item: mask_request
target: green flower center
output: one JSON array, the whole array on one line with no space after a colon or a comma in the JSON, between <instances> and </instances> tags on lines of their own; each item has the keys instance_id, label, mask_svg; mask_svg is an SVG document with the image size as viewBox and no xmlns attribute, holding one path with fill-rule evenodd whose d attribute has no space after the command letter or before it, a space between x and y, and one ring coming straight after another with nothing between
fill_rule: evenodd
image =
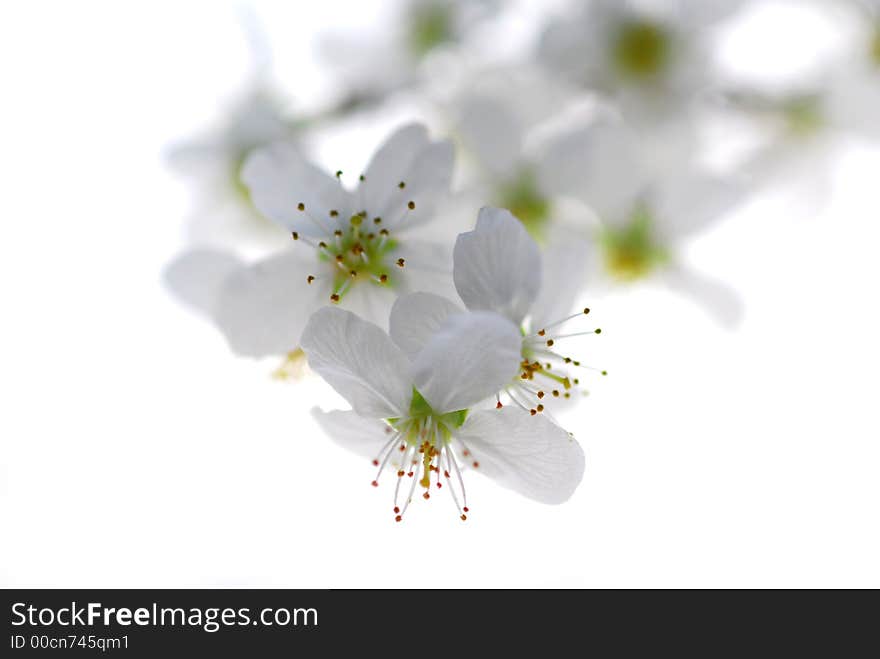
<instances>
[{"instance_id":1,"label":"green flower center","mask_svg":"<svg viewBox=\"0 0 880 659\"><path fill-rule=\"evenodd\" d=\"M498 206L507 209L519 220L534 239L539 240L543 237L543 232L550 214L550 203L539 190L535 176L529 171L524 171L510 182L500 186L498 197Z\"/></svg>"},{"instance_id":2,"label":"green flower center","mask_svg":"<svg viewBox=\"0 0 880 659\"><path fill-rule=\"evenodd\" d=\"M230 166L229 177L229 181L232 189L237 198L249 207L253 207L251 194L249 189L241 179L242 169L249 151L245 150L235 156Z\"/></svg>"},{"instance_id":3,"label":"green flower center","mask_svg":"<svg viewBox=\"0 0 880 659\"><path fill-rule=\"evenodd\" d=\"M657 267L669 261L668 252L657 244L652 231L652 219L646 208L639 207L627 223L619 227L611 227L603 229L599 236L604 255L604 261L607 271L618 280L631 281L645 277Z\"/></svg>"},{"instance_id":4,"label":"green flower center","mask_svg":"<svg viewBox=\"0 0 880 659\"><path fill-rule=\"evenodd\" d=\"M643 19L634 19L621 26L612 44L612 59L617 69L626 76L641 80L651 79L661 74L668 64L670 56L670 39L666 30L661 26Z\"/></svg>"},{"instance_id":5,"label":"green flower center","mask_svg":"<svg viewBox=\"0 0 880 659\"><path fill-rule=\"evenodd\" d=\"M823 118L819 104L815 98L809 97L792 100L783 107L783 115L789 132L796 136L809 136L819 131L823 124Z\"/></svg>"},{"instance_id":6,"label":"green flower center","mask_svg":"<svg viewBox=\"0 0 880 659\"><path fill-rule=\"evenodd\" d=\"M331 300L338 303L354 284L365 282L383 286L396 284L391 273L390 255L397 248L398 243L390 237L390 231L381 228L381 218L375 218L368 222L366 211L351 216L346 229L337 229L334 233L332 241L322 241L318 246L320 259L330 264L333 280ZM395 265L402 268L404 264L403 259L398 259ZM331 218L337 217L336 211L330 211Z\"/></svg>"},{"instance_id":7,"label":"green flower center","mask_svg":"<svg viewBox=\"0 0 880 659\"><path fill-rule=\"evenodd\" d=\"M454 40L453 20L450 9L446 4L437 2L418 6L413 9L410 15L409 46L414 55L421 58L441 44Z\"/></svg>"},{"instance_id":8,"label":"green flower center","mask_svg":"<svg viewBox=\"0 0 880 659\"><path fill-rule=\"evenodd\" d=\"M877 22L874 27L870 41L869 48L869 53L871 61L876 67L880 68L880 22Z\"/></svg>"}]
</instances>

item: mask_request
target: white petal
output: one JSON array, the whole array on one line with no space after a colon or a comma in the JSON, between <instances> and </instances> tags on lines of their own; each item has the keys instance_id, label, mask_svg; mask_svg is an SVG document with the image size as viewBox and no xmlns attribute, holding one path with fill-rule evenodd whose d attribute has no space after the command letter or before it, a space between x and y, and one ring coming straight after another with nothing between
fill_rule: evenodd
<instances>
[{"instance_id":1,"label":"white petal","mask_svg":"<svg viewBox=\"0 0 880 659\"><path fill-rule=\"evenodd\" d=\"M571 232L559 232L551 238L551 242L542 251L543 270L542 275L542 287L531 309L531 325L533 329L545 326L571 314L574 302L586 283L589 262L592 257L592 248L588 240Z\"/></svg>"},{"instance_id":2,"label":"white petal","mask_svg":"<svg viewBox=\"0 0 880 659\"><path fill-rule=\"evenodd\" d=\"M524 130L516 115L509 106L494 96L476 94L462 99L458 129L466 148L471 150L482 165L496 178L505 179L513 176L520 165L524 134Z\"/></svg>"},{"instance_id":3,"label":"white petal","mask_svg":"<svg viewBox=\"0 0 880 659\"><path fill-rule=\"evenodd\" d=\"M726 283L680 266L675 266L664 272L662 278L667 285L678 293L685 295L701 306L723 326L730 328L736 327L741 321L744 314L744 305L741 296Z\"/></svg>"},{"instance_id":4,"label":"white petal","mask_svg":"<svg viewBox=\"0 0 880 659\"><path fill-rule=\"evenodd\" d=\"M459 295L467 307L472 310L492 310L504 315L519 326L536 297L541 285L541 259L538 246L515 217L506 210L487 207L480 210L475 230L458 235L454 250L454 282Z\"/></svg>"},{"instance_id":5,"label":"white petal","mask_svg":"<svg viewBox=\"0 0 880 659\"><path fill-rule=\"evenodd\" d=\"M636 136L616 118L602 116L586 126L571 128L556 135L545 143L539 176L541 187L555 194L569 195L589 205L604 223L613 223L627 219L644 187L646 172Z\"/></svg>"},{"instance_id":6,"label":"white petal","mask_svg":"<svg viewBox=\"0 0 880 659\"><path fill-rule=\"evenodd\" d=\"M356 412L337 410L326 412L314 407L312 414L325 433L338 444L344 448L362 456L372 459L376 458L378 454L390 438L386 430L390 427L381 420L360 416Z\"/></svg>"},{"instance_id":7,"label":"white petal","mask_svg":"<svg viewBox=\"0 0 880 659\"><path fill-rule=\"evenodd\" d=\"M451 143L445 141L431 142L425 127L419 124L410 124L399 129L389 137L370 162L358 191L358 198L365 208L371 216L381 216L387 228L414 226L431 218L438 201L449 192L453 167L453 151ZM411 200L416 208L410 212L407 206ZM405 184L404 188L398 187L401 182Z\"/></svg>"},{"instance_id":8,"label":"white petal","mask_svg":"<svg viewBox=\"0 0 880 659\"><path fill-rule=\"evenodd\" d=\"M351 312L335 307L325 307L312 314L302 335L301 346L307 356L310 367L317 372L352 405L353 410L363 416L378 418L396 417L408 410L412 395L413 382L410 376L410 363L406 356L396 347L387 334L374 324L364 321Z\"/></svg>"},{"instance_id":9,"label":"white petal","mask_svg":"<svg viewBox=\"0 0 880 659\"><path fill-rule=\"evenodd\" d=\"M583 478L585 461L581 447L568 433L541 415L533 416L517 408L507 407L501 410L479 411L470 416L457 434L472 454L472 460L480 465L474 470L495 480L503 486L542 503L559 504L569 499Z\"/></svg>"},{"instance_id":10,"label":"white petal","mask_svg":"<svg viewBox=\"0 0 880 659\"><path fill-rule=\"evenodd\" d=\"M434 242L405 240L387 257L391 263L400 258L405 258L405 268L394 271L395 288L398 294L417 292L428 292L452 298L458 297L453 282L453 261L451 245Z\"/></svg>"},{"instance_id":11,"label":"white petal","mask_svg":"<svg viewBox=\"0 0 880 659\"><path fill-rule=\"evenodd\" d=\"M697 172L683 172L667 178L656 188L652 201L652 208L658 234L665 240L675 240L695 233L723 217L735 207L743 198L743 189L728 180Z\"/></svg>"},{"instance_id":12,"label":"white petal","mask_svg":"<svg viewBox=\"0 0 880 659\"><path fill-rule=\"evenodd\" d=\"M337 210L342 218L350 215L350 197L339 181L307 161L292 143L277 143L256 150L249 155L242 169L241 179L248 188L255 207L264 215L289 231L295 231L307 236L326 236L332 234L337 222L329 217L329 210ZM305 211L297 210L300 203L304 204Z\"/></svg>"},{"instance_id":13,"label":"white petal","mask_svg":"<svg viewBox=\"0 0 880 659\"><path fill-rule=\"evenodd\" d=\"M244 267L242 263L233 253L209 249L195 249L176 258L164 269L163 278L166 285L176 297L195 310L208 315L213 314L224 282L234 272Z\"/></svg>"},{"instance_id":14,"label":"white petal","mask_svg":"<svg viewBox=\"0 0 880 659\"><path fill-rule=\"evenodd\" d=\"M513 380L520 368L521 336L518 327L502 316L494 312L479 311L450 316L441 328L435 332L413 361L413 377L416 387L436 412L443 413L468 408L491 396Z\"/></svg>"},{"instance_id":15,"label":"white petal","mask_svg":"<svg viewBox=\"0 0 880 659\"><path fill-rule=\"evenodd\" d=\"M395 303L391 311L389 324L391 338L411 359L415 359L419 352L424 348L431 336L441 328L451 315L464 313L458 305L446 298L435 294L419 292L401 296Z\"/></svg>"},{"instance_id":16,"label":"white petal","mask_svg":"<svg viewBox=\"0 0 880 659\"><path fill-rule=\"evenodd\" d=\"M289 249L251 265L240 268L226 279L217 301L214 319L226 337L233 351L244 356L259 357L288 353L299 345L300 335L309 315L329 299L329 287L319 281L309 285L306 280L319 264L298 249Z\"/></svg>"}]
</instances>

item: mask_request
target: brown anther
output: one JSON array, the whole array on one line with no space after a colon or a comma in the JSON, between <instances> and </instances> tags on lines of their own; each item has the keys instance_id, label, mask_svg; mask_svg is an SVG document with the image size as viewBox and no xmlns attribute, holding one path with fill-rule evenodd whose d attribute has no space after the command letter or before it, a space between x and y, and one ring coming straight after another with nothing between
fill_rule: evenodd
<instances>
[{"instance_id":1,"label":"brown anther","mask_svg":"<svg viewBox=\"0 0 880 659\"><path fill-rule=\"evenodd\" d=\"M546 345L551 348L554 344L554 340L552 339L550 339L546 341Z\"/></svg>"},{"instance_id":2,"label":"brown anther","mask_svg":"<svg viewBox=\"0 0 880 659\"><path fill-rule=\"evenodd\" d=\"M441 488L442 488L442 483L438 482L437 481L436 485L438 489Z\"/></svg>"},{"instance_id":3,"label":"brown anther","mask_svg":"<svg viewBox=\"0 0 880 659\"><path fill-rule=\"evenodd\" d=\"M340 299L340 297L339 295L334 293L330 295L330 300L335 303L338 303Z\"/></svg>"},{"instance_id":4,"label":"brown anther","mask_svg":"<svg viewBox=\"0 0 880 659\"><path fill-rule=\"evenodd\" d=\"M534 416L537 414L537 410L533 408L534 409L530 409L530 415Z\"/></svg>"},{"instance_id":5,"label":"brown anther","mask_svg":"<svg viewBox=\"0 0 880 659\"><path fill-rule=\"evenodd\" d=\"M408 209L410 210L414 210L415 208L415 204L413 201L409 201L407 205Z\"/></svg>"},{"instance_id":6,"label":"brown anther","mask_svg":"<svg viewBox=\"0 0 880 659\"><path fill-rule=\"evenodd\" d=\"M371 484L373 487L378 487L378 481L374 480Z\"/></svg>"},{"instance_id":7,"label":"brown anther","mask_svg":"<svg viewBox=\"0 0 880 659\"><path fill-rule=\"evenodd\" d=\"M467 516L464 514L463 513L460 517L460 518L462 521L466 521L467 520Z\"/></svg>"},{"instance_id":8,"label":"brown anther","mask_svg":"<svg viewBox=\"0 0 880 659\"><path fill-rule=\"evenodd\" d=\"M398 266L402 268L405 266L405 259L401 258L399 258L396 263L397 263Z\"/></svg>"},{"instance_id":9,"label":"brown anther","mask_svg":"<svg viewBox=\"0 0 880 659\"><path fill-rule=\"evenodd\" d=\"M318 245L320 249L325 249L327 248L327 244L323 241L320 241Z\"/></svg>"},{"instance_id":10,"label":"brown anther","mask_svg":"<svg viewBox=\"0 0 880 659\"><path fill-rule=\"evenodd\" d=\"M540 329L537 334L542 337L545 335L546 331L545 329Z\"/></svg>"},{"instance_id":11,"label":"brown anther","mask_svg":"<svg viewBox=\"0 0 880 659\"><path fill-rule=\"evenodd\" d=\"M341 254L337 254L335 258L337 262L342 263L344 260L344 256Z\"/></svg>"},{"instance_id":12,"label":"brown anther","mask_svg":"<svg viewBox=\"0 0 880 659\"><path fill-rule=\"evenodd\" d=\"M379 465L379 461L377 459L373 459L372 462L373 466L377 466Z\"/></svg>"},{"instance_id":13,"label":"brown anther","mask_svg":"<svg viewBox=\"0 0 880 659\"><path fill-rule=\"evenodd\" d=\"M387 274L381 274L379 277L380 283L384 283L383 284L387 282L388 278Z\"/></svg>"},{"instance_id":14,"label":"brown anther","mask_svg":"<svg viewBox=\"0 0 880 659\"><path fill-rule=\"evenodd\" d=\"M469 508L465 506L462 510L466 513L469 512Z\"/></svg>"},{"instance_id":15,"label":"brown anther","mask_svg":"<svg viewBox=\"0 0 880 659\"><path fill-rule=\"evenodd\" d=\"M381 223L382 221L381 217L376 217L373 219L373 223L376 225L382 224Z\"/></svg>"},{"instance_id":16,"label":"brown anther","mask_svg":"<svg viewBox=\"0 0 880 659\"><path fill-rule=\"evenodd\" d=\"M462 455L466 457L470 455L470 454L469 450L464 450L462 454Z\"/></svg>"},{"instance_id":17,"label":"brown anther","mask_svg":"<svg viewBox=\"0 0 880 659\"><path fill-rule=\"evenodd\" d=\"M414 472L411 471L407 473L408 478L409 477L413 477L414 473Z\"/></svg>"},{"instance_id":18,"label":"brown anther","mask_svg":"<svg viewBox=\"0 0 880 659\"><path fill-rule=\"evenodd\" d=\"M564 363L566 363L567 364L572 362L571 358L567 357L564 358Z\"/></svg>"},{"instance_id":19,"label":"brown anther","mask_svg":"<svg viewBox=\"0 0 880 659\"><path fill-rule=\"evenodd\" d=\"M310 274L307 278L307 283L310 284L315 280L315 276L311 275Z\"/></svg>"},{"instance_id":20,"label":"brown anther","mask_svg":"<svg viewBox=\"0 0 880 659\"><path fill-rule=\"evenodd\" d=\"M398 188L400 189L404 189L406 184L404 183L406 182L402 181L398 183Z\"/></svg>"},{"instance_id":21,"label":"brown anther","mask_svg":"<svg viewBox=\"0 0 880 659\"><path fill-rule=\"evenodd\" d=\"M397 515L395 518L396 523L397 522L401 522L402 521L402 517L401 515Z\"/></svg>"},{"instance_id":22,"label":"brown anther","mask_svg":"<svg viewBox=\"0 0 880 659\"><path fill-rule=\"evenodd\" d=\"M339 178L341 177L343 173L342 170L337 170L335 174L336 177Z\"/></svg>"},{"instance_id":23,"label":"brown anther","mask_svg":"<svg viewBox=\"0 0 880 659\"><path fill-rule=\"evenodd\" d=\"M475 468L479 468L479 463L475 461L474 463L473 461L473 467Z\"/></svg>"},{"instance_id":24,"label":"brown anther","mask_svg":"<svg viewBox=\"0 0 880 659\"><path fill-rule=\"evenodd\" d=\"M334 217L332 218L338 217L339 214L337 210L333 209L335 210L330 210L329 213L330 217Z\"/></svg>"},{"instance_id":25,"label":"brown anther","mask_svg":"<svg viewBox=\"0 0 880 659\"><path fill-rule=\"evenodd\" d=\"M399 507L395 506L393 510L394 513L399 513L400 511Z\"/></svg>"},{"instance_id":26,"label":"brown anther","mask_svg":"<svg viewBox=\"0 0 880 659\"><path fill-rule=\"evenodd\" d=\"M544 406L541 404L539 404L536 409L539 413L544 411Z\"/></svg>"},{"instance_id":27,"label":"brown anther","mask_svg":"<svg viewBox=\"0 0 880 659\"><path fill-rule=\"evenodd\" d=\"M502 409L503 406L501 402L499 400L496 405L496 409Z\"/></svg>"},{"instance_id":28,"label":"brown anther","mask_svg":"<svg viewBox=\"0 0 880 659\"><path fill-rule=\"evenodd\" d=\"M595 331L595 334L601 334L602 332L601 328L597 328Z\"/></svg>"},{"instance_id":29,"label":"brown anther","mask_svg":"<svg viewBox=\"0 0 880 659\"><path fill-rule=\"evenodd\" d=\"M585 315L590 313L590 309L589 308L585 308L584 307L583 312Z\"/></svg>"},{"instance_id":30,"label":"brown anther","mask_svg":"<svg viewBox=\"0 0 880 659\"><path fill-rule=\"evenodd\" d=\"M537 393L537 397L542 400L545 395L545 392L543 391L538 391Z\"/></svg>"},{"instance_id":31,"label":"brown anther","mask_svg":"<svg viewBox=\"0 0 880 659\"><path fill-rule=\"evenodd\" d=\"M430 499L430 495L429 492L426 492L423 494L423 498L427 500L428 499Z\"/></svg>"},{"instance_id":32,"label":"brown anther","mask_svg":"<svg viewBox=\"0 0 880 659\"><path fill-rule=\"evenodd\" d=\"M444 470L444 475L446 478L450 478L450 474L449 474L448 470Z\"/></svg>"},{"instance_id":33,"label":"brown anther","mask_svg":"<svg viewBox=\"0 0 880 659\"><path fill-rule=\"evenodd\" d=\"M355 270L351 270L350 273L349 273L352 278L356 278L358 274L359 273Z\"/></svg>"},{"instance_id":34,"label":"brown anther","mask_svg":"<svg viewBox=\"0 0 880 659\"><path fill-rule=\"evenodd\" d=\"M298 240L299 238L299 234L295 231L291 233L293 241L294 240Z\"/></svg>"},{"instance_id":35,"label":"brown anther","mask_svg":"<svg viewBox=\"0 0 880 659\"><path fill-rule=\"evenodd\" d=\"M405 474L406 473L402 470L399 470L397 473L398 477L403 477Z\"/></svg>"},{"instance_id":36,"label":"brown anther","mask_svg":"<svg viewBox=\"0 0 880 659\"><path fill-rule=\"evenodd\" d=\"M299 204L298 202L297 209L301 212L305 210L305 206L301 201Z\"/></svg>"},{"instance_id":37,"label":"brown anther","mask_svg":"<svg viewBox=\"0 0 880 659\"><path fill-rule=\"evenodd\" d=\"M387 229L383 229L381 230L380 231L380 235L388 237L386 236L390 235L388 230Z\"/></svg>"},{"instance_id":38,"label":"brown anther","mask_svg":"<svg viewBox=\"0 0 880 659\"><path fill-rule=\"evenodd\" d=\"M560 394L559 390L552 390L552 392L551 392L554 397L558 397Z\"/></svg>"},{"instance_id":39,"label":"brown anther","mask_svg":"<svg viewBox=\"0 0 880 659\"><path fill-rule=\"evenodd\" d=\"M579 380L578 378L574 378L573 381L574 385L579 385Z\"/></svg>"}]
</instances>

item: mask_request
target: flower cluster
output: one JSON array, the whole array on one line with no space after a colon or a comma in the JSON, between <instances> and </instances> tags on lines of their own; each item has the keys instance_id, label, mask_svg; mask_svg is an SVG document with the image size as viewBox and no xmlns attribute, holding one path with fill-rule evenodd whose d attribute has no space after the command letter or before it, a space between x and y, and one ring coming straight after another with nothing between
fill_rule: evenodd
<instances>
[{"instance_id":1,"label":"flower cluster","mask_svg":"<svg viewBox=\"0 0 880 659\"><path fill-rule=\"evenodd\" d=\"M178 298L211 320L238 356L281 359L281 376L301 370L305 362L351 404L351 411L314 412L329 436L373 461L375 486L393 480L395 520L403 518L418 489L424 499L447 489L461 519L469 517L465 480L476 471L532 499L552 504L568 500L584 475L584 456L564 417L603 370L586 359L586 345L600 332L583 300L646 282L660 282L693 301L724 326L735 327L745 308L732 287L688 264L689 241L783 178L802 180L798 196L813 212L821 199L830 144L841 136L880 137L880 5L872 0L845 0L791 11L821 11L842 21L846 53L824 63L822 75L769 89L726 72L719 63L719 36L762 5L754 0L580 0L555 8L496 0L404 0L391 27L380 34L326 35L320 40L335 92L308 111L290 112L267 64L216 131L172 149L172 162L196 173L212 202L191 231L188 248L167 266L164 280ZM413 120L391 131L362 172L326 169L317 164L315 145L335 130L367 135L378 117L411 115ZM717 135L733 124L745 131L744 148L724 149Z\"/></svg>"}]
</instances>

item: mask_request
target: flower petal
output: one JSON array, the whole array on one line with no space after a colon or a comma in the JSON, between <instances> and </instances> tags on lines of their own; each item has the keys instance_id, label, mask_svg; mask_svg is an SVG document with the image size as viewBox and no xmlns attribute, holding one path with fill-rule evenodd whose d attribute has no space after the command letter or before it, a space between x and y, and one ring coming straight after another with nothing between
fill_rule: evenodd
<instances>
[{"instance_id":1,"label":"flower petal","mask_svg":"<svg viewBox=\"0 0 880 659\"><path fill-rule=\"evenodd\" d=\"M738 292L724 282L676 264L663 272L662 279L671 289L691 299L702 307L723 326L729 328L735 328L742 320L744 313L744 303Z\"/></svg>"},{"instance_id":2,"label":"flower petal","mask_svg":"<svg viewBox=\"0 0 880 659\"><path fill-rule=\"evenodd\" d=\"M254 206L264 215L289 231L295 231L304 235L321 237L331 235L336 227L336 221L329 217L329 210L337 210L341 217L348 217L350 208L350 196L340 182L304 159L297 147L290 143L277 143L253 151L247 158L242 169L241 180L249 189ZM299 204L303 204L305 211L299 211Z\"/></svg>"},{"instance_id":3,"label":"flower petal","mask_svg":"<svg viewBox=\"0 0 880 659\"><path fill-rule=\"evenodd\" d=\"M375 458L389 439L388 431L390 427L381 420L363 417L353 411L334 410L329 412L325 412L315 407L312 411L313 416L323 430L331 439L344 448L357 454L371 459Z\"/></svg>"},{"instance_id":4,"label":"flower petal","mask_svg":"<svg viewBox=\"0 0 880 659\"><path fill-rule=\"evenodd\" d=\"M457 127L466 147L470 149L483 166L496 178L505 179L513 176L520 164L525 129L509 105L504 103L493 95L475 94L466 96L460 100L460 119Z\"/></svg>"},{"instance_id":5,"label":"flower petal","mask_svg":"<svg viewBox=\"0 0 880 659\"><path fill-rule=\"evenodd\" d=\"M325 307L312 314L302 335L301 346L307 355L310 367L317 372L339 393L348 400L355 412L365 417L386 418L399 416L410 407L413 383L410 374L410 363L406 356L379 327L361 319L351 312L335 307Z\"/></svg>"},{"instance_id":6,"label":"flower petal","mask_svg":"<svg viewBox=\"0 0 880 659\"><path fill-rule=\"evenodd\" d=\"M425 127L420 124L409 124L393 133L374 156L368 166L358 192L360 200L371 215L379 215L387 228L405 228L429 220L433 215L437 201L448 193L452 177L453 163L453 151L451 143L445 141L431 142ZM410 212L407 206L411 200L416 208ZM405 187L399 187L402 181Z\"/></svg>"},{"instance_id":7,"label":"flower petal","mask_svg":"<svg viewBox=\"0 0 880 659\"><path fill-rule=\"evenodd\" d=\"M475 230L459 235L454 248L454 282L459 295L467 307L472 310L492 310L504 315L519 326L537 295L541 285L541 259L538 247L518 220L508 210L486 207L480 210Z\"/></svg>"},{"instance_id":8,"label":"flower petal","mask_svg":"<svg viewBox=\"0 0 880 659\"><path fill-rule=\"evenodd\" d=\"M308 316L328 300L329 294L328 286L319 281L309 285L306 278L315 270L315 261L307 258L298 250L285 250L266 259L241 268L227 278L219 295L214 313L216 322L226 337L233 351L243 356L258 357L284 354L297 347Z\"/></svg>"},{"instance_id":9,"label":"flower petal","mask_svg":"<svg viewBox=\"0 0 880 659\"><path fill-rule=\"evenodd\" d=\"M437 413L444 413L468 408L493 395L513 380L519 370L522 337L517 326L495 312L477 311L450 316L440 329L434 333L413 361L413 378L416 387Z\"/></svg>"},{"instance_id":10,"label":"flower petal","mask_svg":"<svg viewBox=\"0 0 880 659\"><path fill-rule=\"evenodd\" d=\"M585 467L585 459L581 447L568 433L541 415L533 417L519 409L508 407L501 410L475 412L456 433L472 454L472 461L479 465L475 470L495 480L501 485L542 503L559 504L569 499L583 478Z\"/></svg>"},{"instance_id":11,"label":"flower petal","mask_svg":"<svg viewBox=\"0 0 880 659\"><path fill-rule=\"evenodd\" d=\"M680 173L667 178L657 188L654 196L652 209L655 214L656 228L662 239L673 240L688 236L706 227L728 214L743 198L743 189L731 181L706 174L692 171Z\"/></svg>"},{"instance_id":12,"label":"flower petal","mask_svg":"<svg viewBox=\"0 0 880 659\"><path fill-rule=\"evenodd\" d=\"M176 297L191 308L204 314L211 315L214 311L224 283L230 275L243 267L241 261L231 252L200 248L184 253L172 261L164 270L163 277L165 284Z\"/></svg>"},{"instance_id":13,"label":"flower petal","mask_svg":"<svg viewBox=\"0 0 880 659\"><path fill-rule=\"evenodd\" d=\"M543 188L555 194L569 195L584 202L592 208L604 223L613 223L627 220L644 187L646 172L636 136L619 119L603 115L584 126L577 126L561 132L545 142L538 178Z\"/></svg>"},{"instance_id":14,"label":"flower petal","mask_svg":"<svg viewBox=\"0 0 880 659\"><path fill-rule=\"evenodd\" d=\"M392 308L389 325L391 339L412 359L415 359L419 352L425 347L432 335L438 331L453 314L465 313L458 305L444 297L429 293L418 292L399 297Z\"/></svg>"},{"instance_id":15,"label":"flower petal","mask_svg":"<svg viewBox=\"0 0 880 659\"><path fill-rule=\"evenodd\" d=\"M591 246L589 241L574 232L567 231L557 233L543 250L542 255L543 268L541 289L531 309L530 316L530 325L533 330L557 321L571 313L576 297L582 290L586 281L591 253Z\"/></svg>"}]
</instances>

